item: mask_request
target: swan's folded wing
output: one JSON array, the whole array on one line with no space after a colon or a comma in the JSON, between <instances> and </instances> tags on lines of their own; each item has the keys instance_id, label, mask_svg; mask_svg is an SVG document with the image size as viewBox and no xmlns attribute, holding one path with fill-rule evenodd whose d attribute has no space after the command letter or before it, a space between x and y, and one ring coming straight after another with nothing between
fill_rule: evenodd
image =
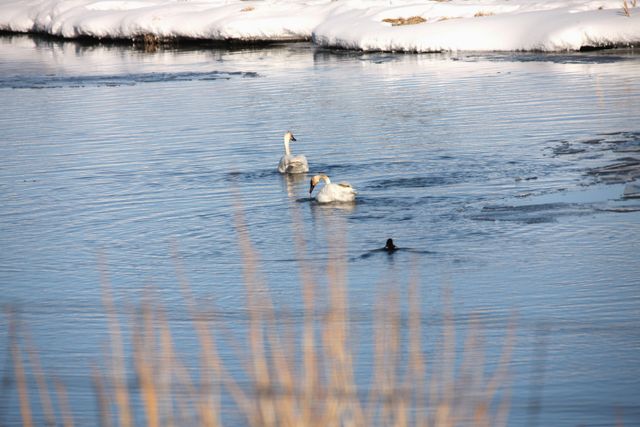
<instances>
[{"instance_id":1,"label":"swan's folded wing","mask_svg":"<svg viewBox=\"0 0 640 427\"><path fill-rule=\"evenodd\" d=\"M344 188L350 190L351 193L355 195L357 192L351 185L351 184L345 182L341 182L337 184L339 185L339 186Z\"/></svg>"},{"instance_id":2,"label":"swan's folded wing","mask_svg":"<svg viewBox=\"0 0 640 427\"><path fill-rule=\"evenodd\" d=\"M288 158L287 167L287 172L294 173L299 173L308 172L308 165L306 157L302 155L297 156Z\"/></svg>"},{"instance_id":3,"label":"swan's folded wing","mask_svg":"<svg viewBox=\"0 0 640 427\"><path fill-rule=\"evenodd\" d=\"M277 170L281 173L285 173L288 167L288 156L284 155L280 160Z\"/></svg>"},{"instance_id":4,"label":"swan's folded wing","mask_svg":"<svg viewBox=\"0 0 640 427\"><path fill-rule=\"evenodd\" d=\"M294 158L287 163L291 166L294 166L301 167L307 164L306 159L302 159Z\"/></svg>"}]
</instances>

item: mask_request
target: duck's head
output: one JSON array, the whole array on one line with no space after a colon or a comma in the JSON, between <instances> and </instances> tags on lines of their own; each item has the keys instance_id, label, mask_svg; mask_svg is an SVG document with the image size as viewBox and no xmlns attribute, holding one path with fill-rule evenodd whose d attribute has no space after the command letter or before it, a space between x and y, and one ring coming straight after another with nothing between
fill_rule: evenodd
<instances>
[{"instance_id":1,"label":"duck's head","mask_svg":"<svg viewBox=\"0 0 640 427\"><path fill-rule=\"evenodd\" d=\"M284 135L284 139L285 143L287 143L291 141L296 141L295 137L294 136L291 132L292 131L287 131Z\"/></svg>"},{"instance_id":2,"label":"duck's head","mask_svg":"<svg viewBox=\"0 0 640 427\"><path fill-rule=\"evenodd\" d=\"M391 252L397 249L397 248L394 244L392 239L390 237L388 240L387 238L386 244L384 248L387 251Z\"/></svg>"},{"instance_id":3,"label":"duck's head","mask_svg":"<svg viewBox=\"0 0 640 427\"><path fill-rule=\"evenodd\" d=\"M322 180L325 180L325 182L328 182L328 177L325 175L316 175L312 177L310 183L310 187L309 194L311 194L316 185Z\"/></svg>"}]
</instances>

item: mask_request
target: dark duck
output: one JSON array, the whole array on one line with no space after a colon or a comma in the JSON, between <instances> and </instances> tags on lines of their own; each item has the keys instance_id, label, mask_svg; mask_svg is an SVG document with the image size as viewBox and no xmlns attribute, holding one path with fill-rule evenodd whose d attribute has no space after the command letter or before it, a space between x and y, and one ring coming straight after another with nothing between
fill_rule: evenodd
<instances>
[{"instance_id":1,"label":"dark duck","mask_svg":"<svg viewBox=\"0 0 640 427\"><path fill-rule=\"evenodd\" d=\"M388 252L390 253L393 252L399 248L396 246L391 238L390 238L388 239L387 239L385 247L383 249Z\"/></svg>"}]
</instances>

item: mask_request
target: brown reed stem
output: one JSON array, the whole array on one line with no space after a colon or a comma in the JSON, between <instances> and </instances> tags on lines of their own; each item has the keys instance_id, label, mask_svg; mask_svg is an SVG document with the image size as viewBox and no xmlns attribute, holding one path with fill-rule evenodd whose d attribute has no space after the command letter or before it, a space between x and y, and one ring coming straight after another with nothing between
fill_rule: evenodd
<instances>
[{"instance_id":1,"label":"brown reed stem","mask_svg":"<svg viewBox=\"0 0 640 427\"><path fill-rule=\"evenodd\" d=\"M302 375L300 375L300 387L302 391L301 410L301 424L306 425L312 425L316 423L319 417L313 407L319 393L319 363L316 348L316 336L314 324L315 310L315 281L312 273L307 263L299 260L298 264L301 280L304 310L303 319L302 358ZM299 204L293 202L291 206L292 223L295 230L294 239L297 254L308 254L304 234L304 229Z\"/></svg>"},{"instance_id":2,"label":"brown reed stem","mask_svg":"<svg viewBox=\"0 0 640 427\"><path fill-rule=\"evenodd\" d=\"M418 294L419 288L419 280L416 268L416 260L414 260L408 288L409 330L409 366L405 383L413 385L415 417L415 423L416 427L427 427L428 423L427 418L420 406L426 404L425 384L426 378L426 361L422 347L422 328L420 299Z\"/></svg>"},{"instance_id":3,"label":"brown reed stem","mask_svg":"<svg viewBox=\"0 0 640 427\"><path fill-rule=\"evenodd\" d=\"M54 411L47 383L45 374L42 368L38 354L34 347L28 334L25 334L25 340L27 344L27 353L29 362L34 372L45 419L45 424L49 426L56 426L56 421Z\"/></svg>"},{"instance_id":4,"label":"brown reed stem","mask_svg":"<svg viewBox=\"0 0 640 427\"><path fill-rule=\"evenodd\" d=\"M147 423L148 427L159 427L157 393L155 383L154 369L147 355L154 354L153 343L154 334L153 329L153 316L149 306L143 307L143 331L135 334L134 341L134 354L137 376L144 405Z\"/></svg>"},{"instance_id":5,"label":"brown reed stem","mask_svg":"<svg viewBox=\"0 0 640 427\"><path fill-rule=\"evenodd\" d=\"M67 394L66 389L64 385L59 379L55 379L54 382L59 404L63 422L63 427L74 427L74 422L72 412L69 403Z\"/></svg>"},{"instance_id":6,"label":"brown reed stem","mask_svg":"<svg viewBox=\"0 0 640 427\"><path fill-rule=\"evenodd\" d=\"M201 320L196 308L189 284L184 271L178 251L175 241L172 245L172 256L181 291L191 319L198 335L199 344L202 352L200 358L203 376L200 396L205 396L203 400L199 402L199 414L203 424L208 427L217 427L222 425L219 418L220 406L220 391L218 386L214 393L214 382L209 378L213 375L217 379L221 378L223 368L218 353L216 343L211 337L204 320ZM165 354L173 354L170 333L166 327L162 332ZM215 384L220 385L217 380Z\"/></svg>"},{"instance_id":7,"label":"brown reed stem","mask_svg":"<svg viewBox=\"0 0 640 427\"><path fill-rule=\"evenodd\" d=\"M273 398L268 390L272 390L272 382L270 377L268 360L265 350L263 309L267 308L265 298L258 298L261 290L257 287L260 282L257 273L257 256L251 245L247 231L243 213L240 209L236 209L235 218L239 244L243 258L244 274L244 280L250 320L249 335L249 342L251 350L252 375L258 395L257 402L257 418L261 426L268 427L276 427L276 415Z\"/></svg>"},{"instance_id":8,"label":"brown reed stem","mask_svg":"<svg viewBox=\"0 0 640 427\"><path fill-rule=\"evenodd\" d=\"M101 372L97 366L92 367L92 380L94 391L95 391L99 414L99 419L100 427L111 427L112 424L111 419L111 414L109 408L109 401L107 393L105 389L104 383Z\"/></svg>"},{"instance_id":9,"label":"brown reed stem","mask_svg":"<svg viewBox=\"0 0 640 427\"><path fill-rule=\"evenodd\" d=\"M17 328L15 319L12 313L9 313L9 328L10 344L13 366L18 389L20 406L20 410L22 418L23 427L31 427L33 424L26 376L22 358L21 350L18 341L16 329Z\"/></svg>"},{"instance_id":10,"label":"brown reed stem","mask_svg":"<svg viewBox=\"0 0 640 427\"><path fill-rule=\"evenodd\" d=\"M114 383L116 402L120 419L120 427L131 427L132 423L130 410L129 395L126 380L126 374L123 363L124 357L123 343L117 313L114 306L109 277L104 256L101 252L99 259L99 265L102 288L102 297L108 321L111 347L111 375Z\"/></svg>"}]
</instances>

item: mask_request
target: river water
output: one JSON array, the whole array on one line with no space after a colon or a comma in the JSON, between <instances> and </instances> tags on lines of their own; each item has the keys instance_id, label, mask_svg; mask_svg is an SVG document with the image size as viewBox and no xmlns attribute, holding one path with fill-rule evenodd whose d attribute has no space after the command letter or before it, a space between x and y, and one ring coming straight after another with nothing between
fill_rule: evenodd
<instances>
[{"instance_id":1,"label":"river water","mask_svg":"<svg viewBox=\"0 0 640 427\"><path fill-rule=\"evenodd\" d=\"M214 306L231 331L243 329L248 317L236 213L241 212L269 292L279 309L297 315L303 312L299 267L305 264L325 287L324 267L337 259L346 262L350 310L359 351L371 354L367 327L380 296L392 289L404 295L413 270L420 276L420 298L425 326L437 329L448 302L462 338L470 317L480 318L490 367L497 362L510 323L516 337L509 363L511 388L509 425L640 425L640 201L622 195L639 172L631 166L625 173L604 173L602 168L640 158L640 55L626 50L568 54L454 54L410 55L330 51L299 43L257 48L218 49L197 47L146 52L123 46L86 45L18 36L0 37L0 302L3 306L0 367L4 380L0 401L0 425L19 425L20 413L9 348L9 318L17 319L39 352L43 367L66 385L77 425L97 424L90 367L103 364L109 339L100 274L106 272L126 335L135 324L131 312L148 292L165 308L180 353L190 360L200 352L184 307L177 263L201 307ZM293 152L306 154L312 172L324 172L335 181L349 181L359 191L355 205L321 206L309 199L309 175L285 178L276 172L285 130L294 132ZM401 249L393 254L377 251L390 236Z\"/></svg>"}]
</instances>

